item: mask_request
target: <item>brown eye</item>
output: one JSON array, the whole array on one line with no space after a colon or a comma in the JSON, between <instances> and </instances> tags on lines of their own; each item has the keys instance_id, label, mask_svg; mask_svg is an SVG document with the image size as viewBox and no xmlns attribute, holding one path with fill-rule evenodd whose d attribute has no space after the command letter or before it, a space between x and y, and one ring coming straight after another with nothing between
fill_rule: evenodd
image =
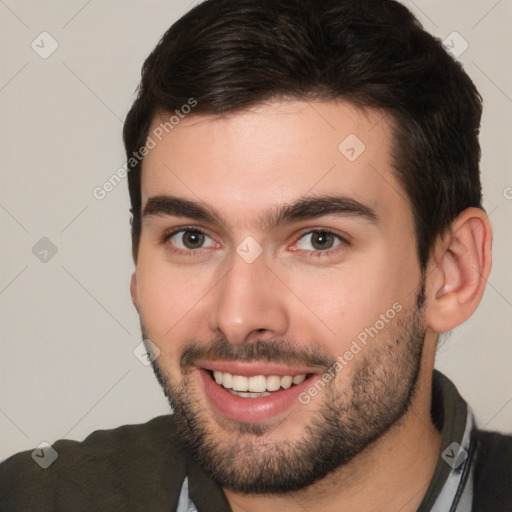
<instances>
[{"instance_id":1,"label":"brown eye","mask_svg":"<svg viewBox=\"0 0 512 512\"><path fill-rule=\"evenodd\" d=\"M182 235L182 239L184 246L190 249L195 249L201 247L204 242L204 238L205 238L204 234L199 232L187 231Z\"/></svg>"},{"instance_id":2,"label":"brown eye","mask_svg":"<svg viewBox=\"0 0 512 512\"><path fill-rule=\"evenodd\" d=\"M311 239L312 246L316 249L319 250L332 248L335 241L335 237L332 233L322 232L314 233Z\"/></svg>"},{"instance_id":3,"label":"brown eye","mask_svg":"<svg viewBox=\"0 0 512 512\"><path fill-rule=\"evenodd\" d=\"M337 235L333 233L319 230L320 231L313 231L302 236L297 243L297 248L302 250L311 251L324 251L332 249L344 241Z\"/></svg>"},{"instance_id":4,"label":"brown eye","mask_svg":"<svg viewBox=\"0 0 512 512\"><path fill-rule=\"evenodd\" d=\"M200 231L196 230L182 230L173 234L169 239L172 244L176 247L180 249L187 250L194 250L204 248L206 241L211 247L213 244L213 240L204 233Z\"/></svg>"}]
</instances>

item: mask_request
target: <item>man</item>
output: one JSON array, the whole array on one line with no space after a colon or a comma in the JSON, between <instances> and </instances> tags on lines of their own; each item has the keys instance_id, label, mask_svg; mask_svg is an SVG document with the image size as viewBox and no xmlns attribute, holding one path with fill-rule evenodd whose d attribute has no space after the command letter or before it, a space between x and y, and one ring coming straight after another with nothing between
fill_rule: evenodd
<instances>
[{"instance_id":1,"label":"man","mask_svg":"<svg viewBox=\"0 0 512 512\"><path fill-rule=\"evenodd\" d=\"M60 441L52 445L59 458L45 470L33 463L28 453L16 455L0 466L1 510L302 511L510 511L512 506L512 437L476 429L471 410L448 379L433 369L438 335L465 322L479 305L491 267L491 225L481 205L478 132L481 112L480 96L469 78L436 39L424 32L408 10L393 0L211 0L197 6L171 27L144 64L139 94L125 121L124 138L128 158L134 262L131 292L154 371L175 412L144 424L94 433L83 442Z\"/></svg>"}]
</instances>

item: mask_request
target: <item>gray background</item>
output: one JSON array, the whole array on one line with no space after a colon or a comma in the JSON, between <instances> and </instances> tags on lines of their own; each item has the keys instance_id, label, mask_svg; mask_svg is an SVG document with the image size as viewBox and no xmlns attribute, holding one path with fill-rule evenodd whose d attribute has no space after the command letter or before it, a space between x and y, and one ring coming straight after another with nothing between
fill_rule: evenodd
<instances>
[{"instance_id":1,"label":"gray background","mask_svg":"<svg viewBox=\"0 0 512 512\"><path fill-rule=\"evenodd\" d=\"M102 1L98 0L48 1L0 0L1 74L0 82L1 134L0 224L2 245L0 268L1 347L0 366L0 458L62 437L80 440L95 429L142 421L170 410L150 370L132 354L140 341L138 318L129 298L129 279L133 266L130 255L128 196L125 180L102 200L94 199L93 190L104 183L125 161L121 140L122 121L134 97L141 64L168 26L193 4L186 1ZM512 0L409 0L403 2L417 14L427 30L444 39L456 30L470 46L459 58L485 98L485 111L482 130L483 161L482 168L486 207L494 228L494 265L483 302L472 319L449 335L439 350L437 366L453 379L464 397L471 402L480 426L512 432L512 306L511 239L512 199L511 142L512 87L510 69ZM46 30L60 46L44 60L31 46L32 41L40 53L48 52L53 42L41 33ZM447 42L460 51L462 42L452 36Z\"/></svg>"}]
</instances>

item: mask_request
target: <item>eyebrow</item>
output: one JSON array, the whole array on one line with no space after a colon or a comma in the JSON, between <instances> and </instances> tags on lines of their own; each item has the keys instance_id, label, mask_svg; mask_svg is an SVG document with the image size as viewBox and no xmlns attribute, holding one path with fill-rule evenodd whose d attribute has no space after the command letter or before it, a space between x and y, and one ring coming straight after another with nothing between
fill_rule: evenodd
<instances>
[{"instance_id":1,"label":"eyebrow","mask_svg":"<svg viewBox=\"0 0 512 512\"><path fill-rule=\"evenodd\" d=\"M357 217L374 224L378 224L378 216L373 209L352 198L334 195L324 195L301 198L294 203L281 205L266 213L260 220L259 225L262 230L269 230L283 224L299 220L306 220L329 215L336 215L346 217ZM168 195L149 197L141 216L147 218L155 216L166 216L185 217L200 221L227 226L228 222L213 208L206 204Z\"/></svg>"}]
</instances>

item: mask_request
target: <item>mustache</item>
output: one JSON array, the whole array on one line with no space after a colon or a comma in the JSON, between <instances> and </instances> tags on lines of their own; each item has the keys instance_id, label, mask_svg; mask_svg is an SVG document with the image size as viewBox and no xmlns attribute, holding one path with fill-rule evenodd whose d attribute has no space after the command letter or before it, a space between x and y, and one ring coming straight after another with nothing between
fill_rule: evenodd
<instances>
[{"instance_id":1,"label":"mustache","mask_svg":"<svg viewBox=\"0 0 512 512\"><path fill-rule=\"evenodd\" d=\"M236 362L265 362L300 366L305 365L322 372L326 371L335 364L337 359L317 346L299 347L285 339L273 340L256 340L248 344L234 345L225 338L217 338L206 344L192 341L185 347L180 358L180 368L185 374L201 360L213 361L218 360Z\"/></svg>"}]
</instances>

